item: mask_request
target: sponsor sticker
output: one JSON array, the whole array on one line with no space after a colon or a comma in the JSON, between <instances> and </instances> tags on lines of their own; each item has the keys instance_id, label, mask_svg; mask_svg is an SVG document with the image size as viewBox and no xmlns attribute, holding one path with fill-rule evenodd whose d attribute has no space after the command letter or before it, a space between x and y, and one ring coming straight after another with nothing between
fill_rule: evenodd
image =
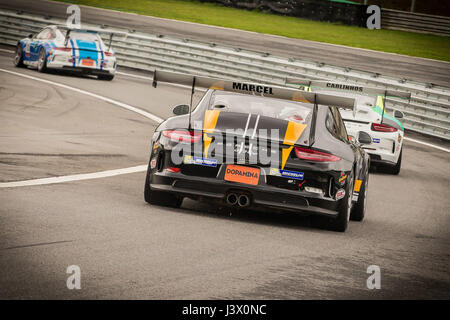
<instances>
[{"instance_id":1,"label":"sponsor sticker","mask_svg":"<svg viewBox=\"0 0 450 320\"><path fill-rule=\"evenodd\" d=\"M342 185L344 184L347 177L347 175L343 172L342 172L340 177L339 180L340 184Z\"/></svg>"},{"instance_id":2,"label":"sponsor sticker","mask_svg":"<svg viewBox=\"0 0 450 320\"><path fill-rule=\"evenodd\" d=\"M284 170L276 168L271 168L270 173L270 175L279 176L292 179L293 178L299 180L303 180L304 176L304 173L302 172L298 172L294 171Z\"/></svg>"},{"instance_id":3,"label":"sponsor sticker","mask_svg":"<svg viewBox=\"0 0 450 320\"><path fill-rule=\"evenodd\" d=\"M360 189L362 184L362 180L357 179L356 181L355 179L354 190L356 192L360 192Z\"/></svg>"},{"instance_id":4,"label":"sponsor sticker","mask_svg":"<svg viewBox=\"0 0 450 320\"><path fill-rule=\"evenodd\" d=\"M194 156L186 155L183 162L186 164L192 164L205 166L212 167L216 167L217 165L217 160L215 159L211 159L198 157Z\"/></svg>"},{"instance_id":5,"label":"sponsor sticker","mask_svg":"<svg viewBox=\"0 0 450 320\"><path fill-rule=\"evenodd\" d=\"M345 189L339 189L336 193L336 200L340 200L341 199L345 196Z\"/></svg>"},{"instance_id":6,"label":"sponsor sticker","mask_svg":"<svg viewBox=\"0 0 450 320\"><path fill-rule=\"evenodd\" d=\"M157 161L155 157L154 159L152 159L150 164L151 168L152 169L154 169L156 167Z\"/></svg>"},{"instance_id":7,"label":"sponsor sticker","mask_svg":"<svg viewBox=\"0 0 450 320\"><path fill-rule=\"evenodd\" d=\"M380 143L380 138L374 138L371 140L375 143Z\"/></svg>"},{"instance_id":8,"label":"sponsor sticker","mask_svg":"<svg viewBox=\"0 0 450 320\"><path fill-rule=\"evenodd\" d=\"M257 185L259 180L260 173L260 169L256 168L236 165L227 165L224 180L229 181L247 184L253 185Z\"/></svg>"},{"instance_id":9,"label":"sponsor sticker","mask_svg":"<svg viewBox=\"0 0 450 320\"><path fill-rule=\"evenodd\" d=\"M90 59L82 59L81 62L82 65L85 66L94 66L94 60Z\"/></svg>"}]
</instances>

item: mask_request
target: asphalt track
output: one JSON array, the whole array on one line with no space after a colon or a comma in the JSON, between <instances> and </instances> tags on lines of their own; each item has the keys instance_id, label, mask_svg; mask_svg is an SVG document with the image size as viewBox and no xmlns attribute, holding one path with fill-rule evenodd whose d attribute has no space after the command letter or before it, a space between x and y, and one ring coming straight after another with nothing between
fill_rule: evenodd
<instances>
[{"instance_id":1,"label":"asphalt track","mask_svg":"<svg viewBox=\"0 0 450 320\"><path fill-rule=\"evenodd\" d=\"M51 184L0 189L0 299L58 298L63 299L106 298L157 299L342 299L346 298L367 299L395 298L404 299L450 299L450 244L449 153L406 140L402 172L397 177L375 172L370 175L367 216L364 222L351 222L346 234L311 228L308 219L289 214L243 212L230 216L227 211L189 200L184 201L181 210L148 205L143 199L144 171L116 176ZM0 71L0 183L97 172L145 165L148 161L150 137L156 124L153 120L114 104L65 88ZM171 106L188 101L188 89L161 85L153 89L149 80L120 74L111 82L57 73L41 74L33 70L13 68L11 53L0 52L0 69L48 80L116 100L163 118L170 116ZM366 288L367 267L376 264L381 268L381 290L370 290ZM81 290L69 290L66 286L68 265L78 265L81 269Z\"/></svg>"},{"instance_id":2,"label":"asphalt track","mask_svg":"<svg viewBox=\"0 0 450 320\"><path fill-rule=\"evenodd\" d=\"M217 43L242 48L272 53L278 55L312 61L322 62L332 65L346 67L374 72L395 77L399 79L403 78L446 86L450 85L450 63L439 61L348 47L329 44L244 31L164 19L95 8L91 7L81 6L81 18L82 22L124 27L150 33ZM0 8L5 9L16 10L60 18L66 18L67 3L56 2L43 0L0 0Z\"/></svg>"}]
</instances>

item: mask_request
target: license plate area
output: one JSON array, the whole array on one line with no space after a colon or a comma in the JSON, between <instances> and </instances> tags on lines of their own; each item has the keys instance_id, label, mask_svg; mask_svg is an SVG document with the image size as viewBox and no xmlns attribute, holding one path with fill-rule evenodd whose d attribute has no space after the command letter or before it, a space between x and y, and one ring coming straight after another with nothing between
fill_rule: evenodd
<instances>
[{"instance_id":1,"label":"license plate area","mask_svg":"<svg viewBox=\"0 0 450 320\"><path fill-rule=\"evenodd\" d=\"M249 167L237 165L227 165L225 173L224 180L234 182L252 185L258 185L260 174L260 169L258 168Z\"/></svg>"},{"instance_id":2,"label":"license plate area","mask_svg":"<svg viewBox=\"0 0 450 320\"><path fill-rule=\"evenodd\" d=\"M94 66L94 60L90 59L82 59L81 62L82 65L85 66Z\"/></svg>"}]
</instances>

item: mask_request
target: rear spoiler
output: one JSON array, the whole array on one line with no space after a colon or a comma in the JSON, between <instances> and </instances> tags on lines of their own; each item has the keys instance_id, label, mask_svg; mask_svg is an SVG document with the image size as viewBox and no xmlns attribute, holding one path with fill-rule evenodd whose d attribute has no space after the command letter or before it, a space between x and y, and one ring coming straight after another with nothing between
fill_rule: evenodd
<instances>
[{"instance_id":1,"label":"rear spoiler","mask_svg":"<svg viewBox=\"0 0 450 320\"><path fill-rule=\"evenodd\" d=\"M348 109L353 109L355 104L355 99L351 98L334 95L306 92L294 89L283 87L264 84L252 83L239 80L225 80L193 75L162 71L155 70L153 76L153 87L156 87L158 82L172 83L177 84L195 87L233 92L244 94L264 96L265 97L296 101L314 104L332 106L337 106Z\"/></svg>"},{"instance_id":2,"label":"rear spoiler","mask_svg":"<svg viewBox=\"0 0 450 320\"><path fill-rule=\"evenodd\" d=\"M101 28L69 28L66 26L58 26L58 28L67 30L64 42L64 46L67 46L68 41L70 37L70 33L73 31L81 32L92 33L102 34L109 35L109 39L108 50L112 49L111 48L112 40L114 36L118 35L123 36L125 40L126 39L128 35L128 33L119 31L100 29Z\"/></svg>"},{"instance_id":3,"label":"rear spoiler","mask_svg":"<svg viewBox=\"0 0 450 320\"><path fill-rule=\"evenodd\" d=\"M353 93L358 94L378 96L393 97L402 99L406 99L410 100L411 96L411 93L402 91L381 89L380 88L366 87L355 84L338 83L338 82L322 80L314 80L295 78L285 78L285 84L287 85L301 87L306 88L304 87L329 90L339 90Z\"/></svg>"},{"instance_id":4,"label":"rear spoiler","mask_svg":"<svg viewBox=\"0 0 450 320\"><path fill-rule=\"evenodd\" d=\"M153 76L153 87L157 87L158 82L171 83L191 87L191 96L189 108L189 129L191 129L192 98L196 87L253 95L309 103L314 105L312 119L312 127L310 131L310 144L314 143L315 125L318 105L333 106L349 109L354 109L356 101L354 98L345 97L334 95L306 92L295 89L277 86L263 84L251 83L239 80L225 80L212 78L201 76L170 72L155 70Z\"/></svg>"}]
</instances>

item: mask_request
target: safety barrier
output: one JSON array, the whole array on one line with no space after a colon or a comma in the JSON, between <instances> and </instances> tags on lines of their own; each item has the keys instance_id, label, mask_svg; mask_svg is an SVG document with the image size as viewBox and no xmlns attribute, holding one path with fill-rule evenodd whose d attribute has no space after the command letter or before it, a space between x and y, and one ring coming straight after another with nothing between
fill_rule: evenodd
<instances>
[{"instance_id":1,"label":"safety barrier","mask_svg":"<svg viewBox=\"0 0 450 320\"><path fill-rule=\"evenodd\" d=\"M381 27L384 29L388 29L409 31L427 33L446 36L450 36L450 19L449 17L407 12L387 9L382 9Z\"/></svg>"},{"instance_id":2,"label":"safety barrier","mask_svg":"<svg viewBox=\"0 0 450 320\"><path fill-rule=\"evenodd\" d=\"M258 52L197 41L173 38L162 35L140 33L133 30L114 29L118 31L127 32L127 37L119 37L113 38L113 45L119 65L149 71L157 69L233 79L249 80L271 84L284 85L284 79L297 77L315 79L325 79L350 82L375 87L408 91L412 94L411 103L393 99L387 99L387 111L400 110L406 115L403 121L405 128L445 139L450 141L450 88L390 77L374 73L285 57L275 56L268 53ZM18 40L25 37L31 33L37 32L44 26L54 24L64 24L65 21L9 11L0 11L0 43L12 45L16 45ZM83 27L92 27L99 28L99 26L83 24Z\"/></svg>"}]
</instances>

